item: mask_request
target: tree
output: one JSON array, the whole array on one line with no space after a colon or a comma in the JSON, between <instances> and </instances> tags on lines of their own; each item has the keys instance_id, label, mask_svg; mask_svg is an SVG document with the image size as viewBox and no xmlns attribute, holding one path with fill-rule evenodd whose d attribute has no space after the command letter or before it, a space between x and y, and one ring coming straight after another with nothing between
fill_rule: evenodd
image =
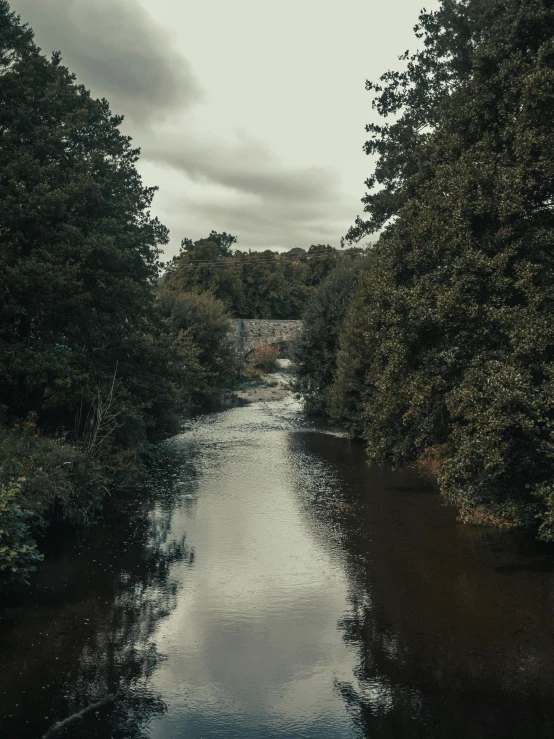
<instances>
[{"instance_id":1,"label":"tree","mask_svg":"<svg viewBox=\"0 0 554 739\"><path fill-rule=\"evenodd\" d=\"M233 264L231 246L237 242L237 238L225 232L219 234L212 230L209 236L194 242L186 237L182 240L180 253L172 260L166 272L164 283L168 290L210 292L219 299L235 314L240 313L244 300L242 286L232 268Z\"/></svg>"},{"instance_id":2,"label":"tree","mask_svg":"<svg viewBox=\"0 0 554 739\"><path fill-rule=\"evenodd\" d=\"M197 290L210 292L224 303L231 314L238 318L285 319L299 319L311 294L317 286L345 255L355 256L363 250L353 249L340 252L328 245L312 245L308 251L298 248L282 254L268 250L251 252L231 251L230 246L237 241L236 237L212 231L209 237L193 242L189 239L183 239L181 252L170 264L165 276L165 286L171 290Z\"/></svg>"},{"instance_id":3,"label":"tree","mask_svg":"<svg viewBox=\"0 0 554 739\"><path fill-rule=\"evenodd\" d=\"M237 254L233 268L242 287L244 298L243 312L238 317L245 318L274 319L295 319L300 317L300 313L305 303L307 290L305 284L305 267L298 258L283 257L269 250L261 252L251 252L247 254Z\"/></svg>"},{"instance_id":4,"label":"tree","mask_svg":"<svg viewBox=\"0 0 554 739\"><path fill-rule=\"evenodd\" d=\"M34 43L32 32L9 8L6 0L0 0L0 287L0 402L7 405L12 416L24 416L28 410L36 411L43 422L71 427L80 402L90 403L99 386L109 382L116 371L117 396L122 402L121 412L136 421L152 402L152 393L144 394L145 371L160 375L145 358L156 330L153 314L153 284L157 274L159 247L168 240L167 229L148 211L156 188L144 187L135 167L139 152L119 130L122 118L111 113L107 100L94 100L62 64L58 52L48 60Z\"/></svg>"},{"instance_id":5,"label":"tree","mask_svg":"<svg viewBox=\"0 0 554 739\"><path fill-rule=\"evenodd\" d=\"M325 279L337 265L341 255L338 251L329 245L318 244L316 245L311 245L307 252L308 258L306 261L309 271L307 281L310 286L316 287Z\"/></svg>"},{"instance_id":6,"label":"tree","mask_svg":"<svg viewBox=\"0 0 554 739\"><path fill-rule=\"evenodd\" d=\"M193 291L189 292L163 289L157 299L157 308L166 320L174 343L181 347L183 357L181 361L191 374L183 384L190 404L196 405L217 395L222 387L230 387L237 378L240 370L240 363L238 353L230 337L232 329L231 321L223 303L208 292Z\"/></svg>"},{"instance_id":7,"label":"tree","mask_svg":"<svg viewBox=\"0 0 554 739\"><path fill-rule=\"evenodd\" d=\"M440 485L449 499L459 504L468 519L476 512L521 524L538 520L542 538L554 539L554 489L551 485L554 454L552 382L554 351L554 212L554 12L552 0L442 0L437 11L421 14L416 31L424 50L409 57L405 72L389 72L367 88L376 92L374 106L383 119L394 115L393 123L370 124L366 152L380 155L364 201L367 220L359 219L348 235L353 241L384 227L377 251L379 264L370 291L360 295L357 316L353 312L341 343L334 408L339 417L353 379L348 380L348 364L360 366L363 402L354 412L373 458L400 462L419 457L429 447L439 447L446 459Z\"/></svg>"},{"instance_id":8,"label":"tree","mask_svg":"<svg viewBox=\"0 0 554 739\"><path fill-rule=\"evenodd\" d=\"M302 316L303 328L293 347L293 360L295 368L295 389L302 394L307 410L312 413L328 413L328 392L334 381L339 347L339 338L343 330L345 319L351 304L353 295L356 294L359 275L367 261L362 259L354 261L342 260L336 267L322 282L310 299Z\"/></svg>"}]
</instances>

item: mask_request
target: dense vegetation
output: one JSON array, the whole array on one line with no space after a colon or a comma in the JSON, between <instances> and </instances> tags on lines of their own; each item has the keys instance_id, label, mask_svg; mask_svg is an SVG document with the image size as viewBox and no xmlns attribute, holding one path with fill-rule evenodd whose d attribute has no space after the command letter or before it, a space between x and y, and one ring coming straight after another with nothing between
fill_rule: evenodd
<instances>
[{"instance_id":1,"label":"dense vegetation","mask_svg":"<svg viewBox=\"0 0 554 739\"><path fill-rule=\"evenodd\" d=\"M554 541L554 0L441 0L438 11L422 13L416 31L423 51L403 55L404 72L386 72L377 83L368 83L380 121L369 124L366 152L379 157L363 200L366 218L359 218L347 236L350 244L380 232L379 242L369 250L314 245L307 251L245 253L234 248L236 237L215 231L195 242L186 238L160 284L160 248L169 240L166 228L149 213L155 189L144 186L135 166L139 155L105 100L94 100L54 54L50 60L40 53L29 28L0 0L0 580L25 579L39 556L36 537L52 518L81 522L92 519L105 493L132 477L141 444L176 429L179 415L234 383L241 365L228 339L231 318L305 319L305 330L296 347L297 383L310 411L325 413L367 443L369 458L383 463L434 462L443 494L460 508L462 519L535 527L540 538Z\"/></svg>"},{"instance_id":2,"label":"dense vegetation","mask_svg":"<svg viewBox=\"0 0 554 739\"><path fill-rule=\"evenodd\" d=\"M347 235L352 242L380 230L381 236L345 311L340 275L329 278L337 283L336 305L328 312L324 310L331 282L324 283L308 308L302 353L324 353L322 363L299 363L299 381L311 406L324 411L366 441L370 459L395 464L433 458L440 466L439 484L446 498L460 507L462 519L534 526L543 540L554 540L554 9L552 0L441 0L438 11L421 13L416 35L424 44L421 52L400 57L407 63L403 72L386 72L377 84L367 83L382 121L368 125L367 153L379 155L375 171L366 183L365 213ZM331 337L323 350L321 336Z\"/></svg>"},{"instance_id":3,"label":"dense vegetation","mask_svg":"<svg viewBox=\"0 0 554 739\"><path fill-rule=\"evenodd\" d=\"M243 252L231 248L237 241L235 236L213 232L207 237L194 242L189 239L183 239L180 253L169 266L165 276L165 289L175 291L201 290L210 292L224 303L233 317L240 318L276 319L299 319L310 297L321 282L341 260L356 257L362 250L357 247L339 251L328 245L313 245L306 251L299 248L280 254L269 250L258 252Z\"/></svg>"},{"instance_id":4,"label":"dense vegetation","mask_svg":"<svg viewBox=\"0 0 554 739\"><path fill-rule=\"evenodd\" d=\"M302 395L308 413L329 413L329 391L333 384L337 363L339 343L345 320L358 285L361 272L369 268L371 257L366 256L358 259L342 260L323 281L310 300L303 315L304 325L302 333L294 343L293 350L296 374L296 388Z\"/></svg>"},{"instance_id":5,"label":"dense vegetation","mask_svg":"<svg viewBox=\"0 0 554 739\"><path fill-rule=\"evenodd\" d=\"M160 247L167 242L167 230L149 211L155 189L144 186L135 167L139 152L119 130L122 118L111 113L107 100L94 100L62 64L58 53L48 60L34 43L32 31L0 0L0 407L0 580L25 577L38 555L34 536L52 517L88 521L100 504L104 492L130 476L140 443L174 429L179 413L231 383L238 364L226 337L230 326L223 304L217 298L194 291L156 297Z\"/></svg>"}]
</instances>

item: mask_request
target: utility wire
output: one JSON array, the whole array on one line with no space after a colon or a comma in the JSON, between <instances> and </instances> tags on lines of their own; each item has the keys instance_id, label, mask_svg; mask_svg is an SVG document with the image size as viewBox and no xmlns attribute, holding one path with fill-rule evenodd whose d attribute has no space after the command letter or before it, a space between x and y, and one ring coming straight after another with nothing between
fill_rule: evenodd
<instances>
[{"instance_id":1,"label":"utility wire","mask_svg":"<svg viewBox=\"0 0 554 739\"><path fill-rule=\"evenodd\" d=\"M207 262L211 263L215 261L234 259L239 260L240 257L247 259L259 254L260 258L256 261L267 260L272 261L276 259L288 259L292 260L300 258L306 258L316 256L338 255L345 252L329 252L320 250L316 252L306 253L296 253L292 254L286 253L276 253L269 255L264 255L263 252L252 252L248 253L242 252L237 252L233 255L219 257L217 260L213 259L204 259L190 260L198 263ZM180 256L186 256L186 254Z\"/></svg>"},{"instance_id":2,"label":"utility wire","mask_svg":"<svg viewBox=\"0 0 554 739\"><path fill-rule=\"evenodd\" d=\"M283 263L301 263L302 259L291 257L283 260L282 257L275 257L255 259L239 259L232 257L225 257L218 261L200 260L183 260L182 264L186 266L225 267L231 267L235 265L247 265L252 266L268 264ZM334 257L339 258L343 255L341 253L333 254L327 254L319 253L321 254L301 255L305 261L310 261L316 259L321 259L327 257Z\"/></svg>"},{"instance_id":3,"label":"utility wire","mask_svg":"<svg viewBox=\"0 0 554 739\"><path fill-rule=\"evenodd\" d=\"M273 257L263 257L250 259L248 254L245 258L233 257L223 257L216 259L208 260L210 259L202 260L184 260L188 262L186 263L197 264L231 263L229 262L237 263L249 261L260 263L261 262L286 261L301 261L295 257L285 258L277 256ZM316 256L326 256L328 255L319 254ZM310 258L312 258L317 255L311 255Z\"/></svg>"}]
</instances>

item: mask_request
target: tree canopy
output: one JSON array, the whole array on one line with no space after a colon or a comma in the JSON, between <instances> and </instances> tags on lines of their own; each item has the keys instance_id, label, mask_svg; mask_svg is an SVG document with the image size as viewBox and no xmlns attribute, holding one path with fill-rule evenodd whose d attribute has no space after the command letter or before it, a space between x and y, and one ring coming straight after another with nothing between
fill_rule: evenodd
<instances>
[{"instance_id":1,"label":"tree canopy","mask_svg":"<svg viewBox=\"0 0 554 739\"><path fill-rule=\"evenodd\" d=\"M310 299L303 314L304 328L293 346L293 357L296 373L296 390L302 394L307 410L312 413L328 413L328 393L333 383L337 365L337 356L340 338L353 296L356 292L361 270L368 268L369 256L362 259L350 260L343 260L324 278L316 291Z\"/></svg>"},{"instance_id":2,"label":"tree canopy","mask_svg":"<svg viewBox=\"0 0 554 739\"><path fill-rule=\"evenodd\" d=\"M183 239L180 253L170 264L167 270L165 280L166 289L183 291L198 290L208 291L223 302L235 318L299 319L311 294L342 258L351 259L363 251L357 247L340 251L328 245L319 244L310 246L307 251L297 248L281 254L270 250L244 252L237 249L233 251L230 247L238 241L236 237L212 231L208 237L195 241Z\"/></svg>"},{"instance_id":3,"label":"tree canopy","mask_svg":"<svg viewBox=\"0 0 554 739\"><path fill-rule=\"evenodd\" d=\"M117 383L125 383L126 393L138 403L141 391L134 379L138 366L146 366L139 355L149 352L145 335L151 334L152 283L157 274L159 246L167 242L167 229L149 214L155 188L144 187L135 167L139 152L119 130L122 118L111 113L107 100L94 100L62 64L58 53L48 60L34 44L30 30L0 2L1 47L0 148L0 233L2 241L0 280L0 399L15 413L61 409L73 410L81 395L113 375L117 367Z\"/></svg>"},{"instance_id":4,"label":"tree canopy","mask_svg":"<svg viewBox=\"0 0 554 739\"><path fill-rule=\"evenodd\" d=\"M554 219L554 13L552 0L442 0L437 11L421 13L416 32L423 51L403 55L405 70L388 72L376 83L367 82L380 122L368 124L367 152L379 155L375 170L366 183L365 218L359 218L347 235L351 241L382 229L370 271L352 303L341 334L334 385L330 391L332 415L366 440L371 458L399 464L426 456L431 448L443 461L440 483L446 497L460 506L463 517L538 525L542 538L554 539L553 437L554 279L553 263Z\"/></svg>"}]
</instances>

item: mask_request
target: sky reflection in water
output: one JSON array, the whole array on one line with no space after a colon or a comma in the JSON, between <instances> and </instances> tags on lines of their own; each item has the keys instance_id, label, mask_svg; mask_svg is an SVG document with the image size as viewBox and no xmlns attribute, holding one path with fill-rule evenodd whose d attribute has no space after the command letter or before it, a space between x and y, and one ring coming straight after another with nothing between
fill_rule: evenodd
<instances>
[{"instance_id":1,"label":"sky reflection in water","mask_svg":"<svg viewBox=\"0 0 554 739\"><path fill-rule=\"evenodd\" d=\"M462 526L429 486L410 472L390 472L367 468L361 447L302 416L294 400L232 409L194 419L183 433L160 447L151 463L151 484L146 493L115 501L104 522L84 536L64 533L41 569L33 595L25 591L0 609L0 737L39 738L49 726L110 692L119 691L116 701L86 716L58 736L134 739L274 737L337 739L349 737L545 737L554 735L554 664L553 573L551 553L522 536Z\"/></svg>"}]
</instances>

